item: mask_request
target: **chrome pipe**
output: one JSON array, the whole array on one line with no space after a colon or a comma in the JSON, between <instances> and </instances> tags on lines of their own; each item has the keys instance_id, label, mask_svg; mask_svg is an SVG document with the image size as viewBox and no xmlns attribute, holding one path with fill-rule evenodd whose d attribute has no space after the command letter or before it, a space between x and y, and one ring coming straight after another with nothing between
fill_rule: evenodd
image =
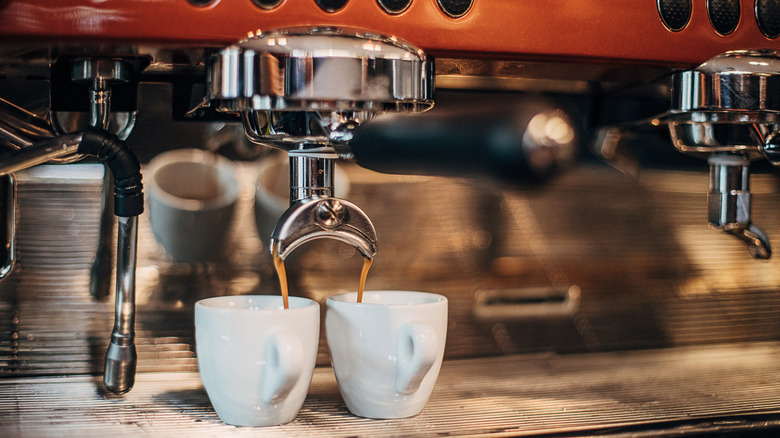
<instances>
[{"instance_id":1,"label":"chrome pipe","mask_svg":"<svg viewBox=\"0 0 780 438\"><path fill-rule=\"evenodd\" d=\"M34 142L27 137L26 133L20 132L17 126L0 117L0 143L12 149L18 149L26 147L34 143Z\"/></svg>"},{"instance_id":2,"label":"chrome pipe","mask_svg":"<svg viewBox=\"0 0 780 438\"><path fill-rule=\"evenodd\" d=\"M135 273L137 261L137 250L138 220L137 216L127 217L120 217L118 219L117 249L116 293L115 300L115 320L110 343L105 357L104 384L109 391L118 394L127 393L133 386L137 361L137 355L134 340L135 300Z\"/></svg>"},{"instance_id":3,"label":"chrome pipe","mask_svg":"<svg viewBox=\"0 0 780 438\"><path fill-rule=\"evenodd\" d=\"M110 287L112 252L111 242L114 230L113 205L113 179L107 169L104 176L103 199L99 232L99 239L97 252L90 274L90 293L93 297L100 298L108 295ZM111 119L111 101L112 91L106 80L98 76L93 79L93 84L90 88L90 126L108 131Z\"/></svg>"},{"instance_id":4,"label":"chrome pipe","mask_svg":"<svg viewBox=\"0 0 780 438\"><path fill-rule=\"evenodd\" d=\"M7 175L0 178L0 217L4 216L5 220L0 221L0 236L2 236L2 240L0 240L0 279L5 278L14 269L16 258L15 250L16 234L16 181L14 175Z\"/></svg>"},{"instance_id":5,"label":"chrome pipe","mask_svg":"<svg viewBox=\"0 0 780 438\"><path fill-rule=\"evenodd\" d=\"M116 289L115 304L115 323L105 360L104 382L108 390L117 394L125 393L133 387L137 358L134 340L135 301L135 277L137 250L138 222L137 217L143 210L143 199L140 168L137 158L118 137L99 131L86 131L45 140L24 148L7 152L0 156L0 174L7 174L47 162L55 158L80 152L98 157L110 169L115 181L115 213L118 217Z\"/></svg>"},{"instance_id":6,"label":"chrome pipe","mask_svg":"<svg viewBox=\"0 0 780 438\"><path fill-rule=\"evenodd\" d=\"M18 150L10 151L0 155L0 174L7 174L22 170L51 161L51 160L73 154L77 152L83 137L83 132L61 136L41 141L27 147Z\"/></svg>"},{"instance_id":7,"label":"chrome pipe","mask_svg":"<svg viewBox=\"0 0 780 438\"><path fill-rule=\"evenodd\" d=\"M748 245L749 250L755 258L766 259L771 258L771 248L769 240L765 233L751 222L751 204L749 160L740 155L728 154L717 154L711 156L708 160L710 167L710 186L708 194L708 214L710 224L715 228L734 236Z\"/></svg>"},{"instance_id":8,"label":"chrome pipe","mask_svg":"<svg viewBox=\"0 0 780 438\"><path fill-rule=\"evenodd\" d=\"M111 88L106 85L104 80L95 77L93 86L90 89L90 125L104 130L108 130L110 122L110 106L112 93Z\"/></svg>"},{"instance_id":9,"label":"chrome pipe","mask_svg":"<svg viewBox=\"0 0 780 438\"><path fill-rule=\"evenodd\" d=\"M304 152L290 151L290 158L291 204L287 211L283 214L272 233L270 249L275 249L282 261L295 249L305 243L315 239L326 238L342 241L354 247L364 258L373 259L377 252L377 238L375 229L370 219L361 209L351 202L333 197L334 189L334 164L335 154L326 154L310 155Z\"/></svg>"},{"instance_id":10,"label":"chrome pipe","mask_svg":"<svg viewBox=\"0 0 780 438\"><path fill-rule=\"evenodd\" d=\"M290 180L291 184L290 195L290 200L291 204L299 200L315 197L332 197L334 189L334 159L311 156L292 152L289 154L290 164Z\"/></svg>"},{"instance_id":11,"label":"chrome pipe","mask_svg":"<svg viewBox=\"0 0 780 438\"><path fill-rule=\"evenodd\" d=\"M47 138L56 137L57 134L50 122L46 119L38 116L1 98L0 99L0 140L14 148L21 148L29 146L43 139Z\"/></svg>"},{"instance_id":12,"label":"chrome pipe","mask_svg":"<svg viewBox=\"0 0 780 438\"><path fill-rule=\"evenodd\" d=\"M712 155L708 161L710 168L710 180L708 197L709 207L708 211L710 223L719 228L746 227L750 222L751 198L749 183L750 178L749 161L740 155Z\"/></svg>"},{"instance_id":13,"label":"chrome pipe","mask_svg":"<svg viewBox=\"0 0 780 438\"><path fill-rule=\"evenodd\" d=\"M103 180L103 200L101 208L99 231L99 238L97 250L94 262L90 271L90 284L89 282L90 295L96 298L102 298L108 296L110 291L111 276L113 252L112 245L114 230L113 200L114 184L112 175L106 167Z\"/></svg>"}]
</instances>

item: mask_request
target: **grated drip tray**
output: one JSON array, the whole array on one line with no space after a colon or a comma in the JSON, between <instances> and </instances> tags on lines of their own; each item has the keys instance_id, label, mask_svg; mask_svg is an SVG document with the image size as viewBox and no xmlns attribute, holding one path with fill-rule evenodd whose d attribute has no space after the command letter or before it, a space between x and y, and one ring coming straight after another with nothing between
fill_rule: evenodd
<instances>
[{"instance_id":1,"label":"grated drip tray","mask_svg":"<svg viewBox=\"0 0 780 438\"><path fill-rule=\"evenodd\" d=\"M224 425L213 410L197 373L141 373L134 389L121 398L104 392L99 377L82 376L0 379L0 436L192 436L235 435L279 437L436 436L598 435L624 436L665 435L683 436L727 431L744 433L780 428L780 343L757 343L612 353L565 355L525 355L445 361L434 393L424 411L416 417L399 420L373 420L351 416L342 401L331 369L326 367L316 369L307 400L294 423L268 428L241 428Z\"/></svg>"}]
</instances>

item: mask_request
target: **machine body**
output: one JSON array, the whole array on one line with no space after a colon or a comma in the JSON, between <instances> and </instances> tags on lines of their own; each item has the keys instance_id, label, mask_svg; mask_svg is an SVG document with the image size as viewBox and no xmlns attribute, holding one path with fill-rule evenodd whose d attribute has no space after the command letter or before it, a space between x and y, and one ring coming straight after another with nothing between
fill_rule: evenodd
<instances>
[{"instance_id":1,"label":"machine body","mask_svg":"<svg viewBox=\"0 0 780 438\"><path fill-rule=\"evenodd\" d=\"M292 292L322 301L328 293L353 288L354 260L377 259L368 287L428 290L446 294L453 304L448 337L448 359L486 360L488 365L465 373L475 389L508 382L525 368L499 365L525 353L596 353L693 347L691 363L718 362L720 354L700 354L699 346L727 344L772 356L780 335L776 309L780 285L769 239L779 230L773 211L778 205L774 166L780 163L780 3L774 0L524 1L486 0L164 0L127 2L0 0L0 376L18 379L65 374L104 374L103 387L119 395L131 390L137 372L196 372L190 308L201 295L270 293L276 290L269 254L289 262ZM234 158L245 186L226 250L207 263L173 263L153 241L144 215L139 167L168 148L202 147ZM683 427L780 427L780 406L723 402L712 411L656 408L681 397L660 395L646 405L659 416L636 419L629 430ZM520 398L514 384L492 394L460 391L465 411L479 420L508 412L507 424L468 429L450 416L433 426L418 418L422 435L446 422L451 434L519 434L519 422L544 399L556 406L540 415L556 414L563 396ZM244 216L250 215L255 163L280 152L290 160L288 208L281 216L269 242L261 240ZM195 412L181 407L201 395L195 387L155 395L155 412ZM22 410L1 405L0 431L24 432ZM344 165L355 189L342 200L333 191L336 164ZM626 425L613 413L589 416L605 422L571 429L607 432ZM632 364L607 376L634 388L647 387ZM606 394L573 407L614 406L616 401L651 398ZM698 391L719 401L741 391L718 388ZM96 405L131 403L99 391ZM327 350L323 347L317 364L328 367ZM100 178L92 178L93 166L105 166ZM43 239L37 227L54 230ZM77 354L61 353L74 344Z\"/></svg>"}]
</instances>

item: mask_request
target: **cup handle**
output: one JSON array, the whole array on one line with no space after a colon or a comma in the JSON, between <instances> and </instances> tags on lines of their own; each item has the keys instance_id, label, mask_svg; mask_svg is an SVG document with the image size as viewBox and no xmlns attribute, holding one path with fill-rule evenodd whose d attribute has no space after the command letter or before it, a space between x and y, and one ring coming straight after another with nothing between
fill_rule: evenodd
<instances>
[{"instance_id":1,"label":"cup handle","mask_svg":"<svg viewBox=\"0 0 780 438\"><path fill-rule=\"evenodd\" d=\"M264 373L262 395L264 400L269 403L276 403L285 399L293 388L301 375L303 366L303 347L299 338L289 333L272 333L267 340L265 348L266 367Z\"/></svg>"},{"instance_id":2,"label":"cup handle","mask_svg":"<svg viewBox=\"0 0 780 438\"><path fill-rule=\"evenodd\" d=\"M400 329L397 344L397 354L396 389L399 393L408 395L414 393L419 388L420 384L438 357L438 342L436 332L430 324L419 322L410 322L402 325Z\"/></svg>"}]
</instances>

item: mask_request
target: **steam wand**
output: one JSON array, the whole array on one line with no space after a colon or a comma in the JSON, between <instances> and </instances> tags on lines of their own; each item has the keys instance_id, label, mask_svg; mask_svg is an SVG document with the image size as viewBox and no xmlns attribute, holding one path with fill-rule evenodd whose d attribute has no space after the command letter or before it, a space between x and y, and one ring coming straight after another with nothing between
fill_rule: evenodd
<instances>
[{"instance_id":1,"label":"steam wand","mask_svg":"<svg viewBox=\"0 0 780 438\"><path fill-rule=\"evenodd\" d=\"M110 131L112 109L111 105L113 84L123 84L129 82L133 64L128 59L94 58L83 58L72 61L71 80L77 83L89 84L89 126L103 130ZM104 177L103 202L99 227L99 241L95 259L90 274L90 292L93 297L100 298L109 295L112 252L110 241L113 234L114 224L111 216L112 202L110 194L113 190L111 175L106 172ZM120 127L117 133L119 138L126 139L134 127L134 116L124 126ZM65 132L62 127L58 125L59 132ZM55 122L58 120L56 116L51 118Z\"/></svg>"},{"instance_id":2,"label":"steam wand","mask_svg":"<svg viewBox=\"0 0 780 438\"><path fill-rule=\"evenodd\" d=\"M137 158L124 142L112 134L99 130L91 129L83 132L64 135L36 143L21 149L10 151L0 156L0 175L8 174L64 157L78 153L97 157L110 169L114 179L114 213L118 218L115 322L105 361L104 382L108 390L119 395L128 392L134 383L137 358L134 340L135 292L135 278L138 222L136 217L143 212L143 199L140 164Z\"/></svg>"}]
</instances>

